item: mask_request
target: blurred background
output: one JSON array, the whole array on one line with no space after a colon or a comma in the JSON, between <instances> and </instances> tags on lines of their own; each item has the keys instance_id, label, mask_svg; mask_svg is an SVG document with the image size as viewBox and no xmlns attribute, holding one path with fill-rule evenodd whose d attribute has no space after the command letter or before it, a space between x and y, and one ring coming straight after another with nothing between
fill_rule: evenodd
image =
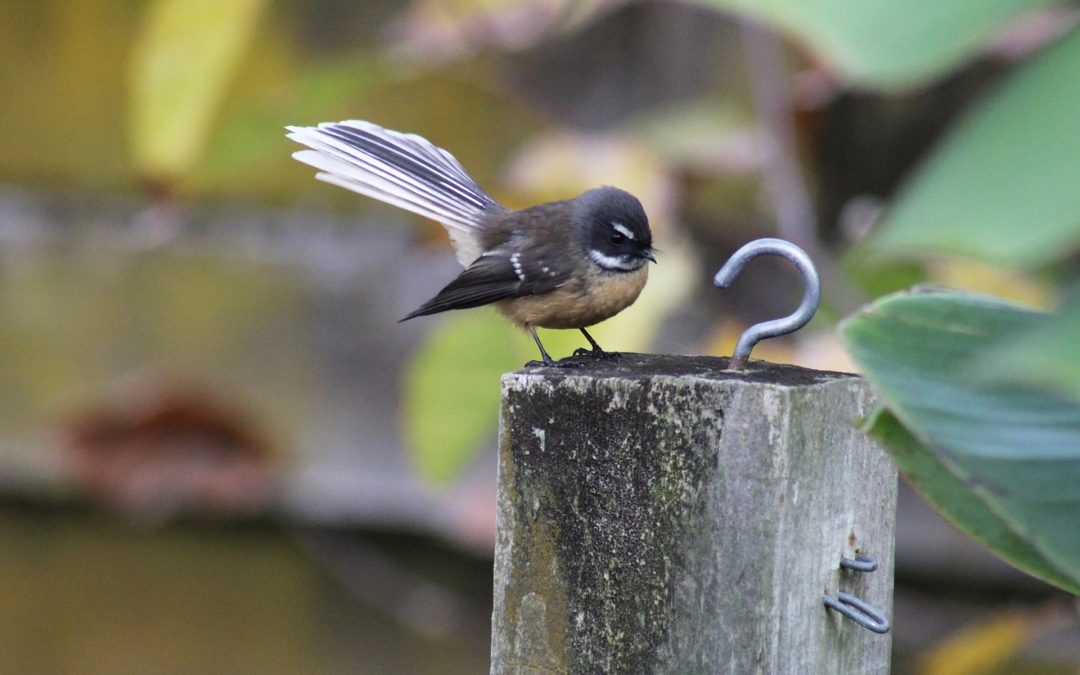
<instances>
[{"instance_id":1,"label":"blurred background","mask_svg":"<svg viewBox=\"0 0 1080 675\"><path fill-rule=\"evenodd\" d=\"M0 574L0 673L175 673L179 672L476 673L488 670L498 377L535 356L532 343L487 309L396 323L457 273L441 227L314 180L312 170L292 160L283 126L356 118L423 135L451 152L498 201L517 208L612 183L638 195L650 216L661 258L640 301L593 332L607 350L727 355L746 324L788 313L801 295L797 274L772 258L755 261L728 292L711 287L711 276L734 250L754 237L781 236L806 248L823 272L826 298L817 318L795 336L761 344L754 357L830 370L853 370L834 334L836 321L882 293L922 282L949 284L1046 308L1076 261L1032 272L956 254L882 261L861 254L864 237L927 161L945 152L1009 79L1069 38L1078 16L1076 3L985 1L882 3L872 19L842 2L540 0L9 0L0 5ZM1080 626L1064 595L1000 562L961 536L903 486L897 532L894 673L1080 673ZM582 345L578 333L541 336L556 359Z\"/></svg>"}]
</instances>

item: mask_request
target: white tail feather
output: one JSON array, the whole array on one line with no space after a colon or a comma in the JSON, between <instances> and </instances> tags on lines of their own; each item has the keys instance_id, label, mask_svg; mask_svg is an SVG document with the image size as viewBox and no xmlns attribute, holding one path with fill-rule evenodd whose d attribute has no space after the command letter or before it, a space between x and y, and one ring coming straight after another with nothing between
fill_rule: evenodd
<instances>
[{"instance_id":1,"label":"white tail feather","mask_svg":"<svg viewBox=\"0 0 1080 675\"><path fill-rule=\"evenodd\" d=\"M503 209L473 181L453 156L419 136L391 131L365 121L351 120L338 123L324 123L316 127L289 127L287 137L312 149L294 153L294 158L319 170L317 178L442 223L450 233L459 261L468 266L482 252L477 232L483 220L493 212Z\"/></svg>"}]
</instances>

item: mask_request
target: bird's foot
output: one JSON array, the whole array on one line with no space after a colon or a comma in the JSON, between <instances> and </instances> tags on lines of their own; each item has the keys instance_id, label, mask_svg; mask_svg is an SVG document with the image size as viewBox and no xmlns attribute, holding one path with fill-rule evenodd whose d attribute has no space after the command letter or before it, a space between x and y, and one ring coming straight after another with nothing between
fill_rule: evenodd
<instances>
[{"instance_id":1,"label":"bird's foot","mask_svg":"<svg viewBox=\"0 0 1080 675\"><path fill-rule=\"evenodd\" d=\"M549 358L545 360L532 360L524 364L526 368L541 367L568 368L579 367L583 365L583 362L570 359L564 359L557 361Z\"/></svg>"},{"instance_id":2,"label":"bird's foot","mask_svg":"<svg viewBox=\"0 0 1080 675\"><path fill-rule=\"evenodd\" d=\"M595 359L612 359L621 358L621 353L617 352L611 352L603 350L599 348L589 349L583 348L579 348L573 352L573 357L589 357Z\"/></svg>"}]
</instances>

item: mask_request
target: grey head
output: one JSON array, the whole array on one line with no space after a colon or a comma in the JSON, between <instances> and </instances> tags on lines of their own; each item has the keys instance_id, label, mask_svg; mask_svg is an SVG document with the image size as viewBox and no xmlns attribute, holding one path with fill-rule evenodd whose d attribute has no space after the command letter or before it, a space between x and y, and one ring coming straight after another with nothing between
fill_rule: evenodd
<instances>
[{"instance_id":1,"label":"grey head","mask_svg":"<svg viewBox=\"0 0 1080 675\"><path fill-rule=\"evenodd\" d=\"M574 199L571 219L575 233L590 259L604 270L611 272L631 272L639 269L649 261L655 262L652 245L652 237L647 217L639 200L628 192L612 187L601 187L586 192Z\"/></svg>"}]
</instances>

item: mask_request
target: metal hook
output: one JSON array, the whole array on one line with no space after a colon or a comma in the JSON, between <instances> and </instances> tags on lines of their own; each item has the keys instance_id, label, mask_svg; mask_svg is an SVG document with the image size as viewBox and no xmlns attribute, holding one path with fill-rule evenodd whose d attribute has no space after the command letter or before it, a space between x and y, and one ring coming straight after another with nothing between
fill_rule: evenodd
<instances>
[{"instance_id":1,"label":"metal hook","mask_svg":"<svg viewBox=\"0 0 1080 675\"><path fill-rule=\"evenodd\" d=\"M806 324L814 315L820 302L821 290L819 277L810 258L802 249L787 241L774 238L763 238L748 243L735 252L714 276L714 285L723 288L728 287L750 259L765 254L778 255L792 262L798 269L804 281L804 293L801 304L795 312L786 317L758 323L746 329L740 337L732 356L731 369L741 370L746 367L752 349L760 340L793 332Z\"/></svg>"},{"instance_id":2,"label":"metal hook","mask_svg":"<svg viewBox=\"0 0 1080 675\"><path fill-rule=\"evenodd\" d=\"M826 607L836 610L842 615L868 630L880 634L887 633L891 627L890 623L884 615L872 606L853 595L845 592L840 592L837 597L824 594L824 603Z\"/></svg>"},{"instance_id":3,"label":"metal hook","mask_svg":"<svg viewBox=\"0 0 1080 675\"><path fill-rule=\"evenodd\" d=\"M867 629L880 634L888 632L891 626L887 618L875 608L852 594L842 592L836 597L824 594L824 603L826 607L834 609L847 618ZM877 570L878 566L877 561L868 556L857 554L854 559L841 556L839 564L840 568L863 573L868 573Z\"/></svg>"},{"instance_id":4,"label":"metal hook","mask_svg":"<svg viewBox=\"0 0 1080 675\"><path fill-rule=\"evenodd\" d=\"M872 557L859 554L853 559L841 556L840 563L841 568L859 572L872 572L878 569L878 563Z\"/></svg>"}]
</instances>

